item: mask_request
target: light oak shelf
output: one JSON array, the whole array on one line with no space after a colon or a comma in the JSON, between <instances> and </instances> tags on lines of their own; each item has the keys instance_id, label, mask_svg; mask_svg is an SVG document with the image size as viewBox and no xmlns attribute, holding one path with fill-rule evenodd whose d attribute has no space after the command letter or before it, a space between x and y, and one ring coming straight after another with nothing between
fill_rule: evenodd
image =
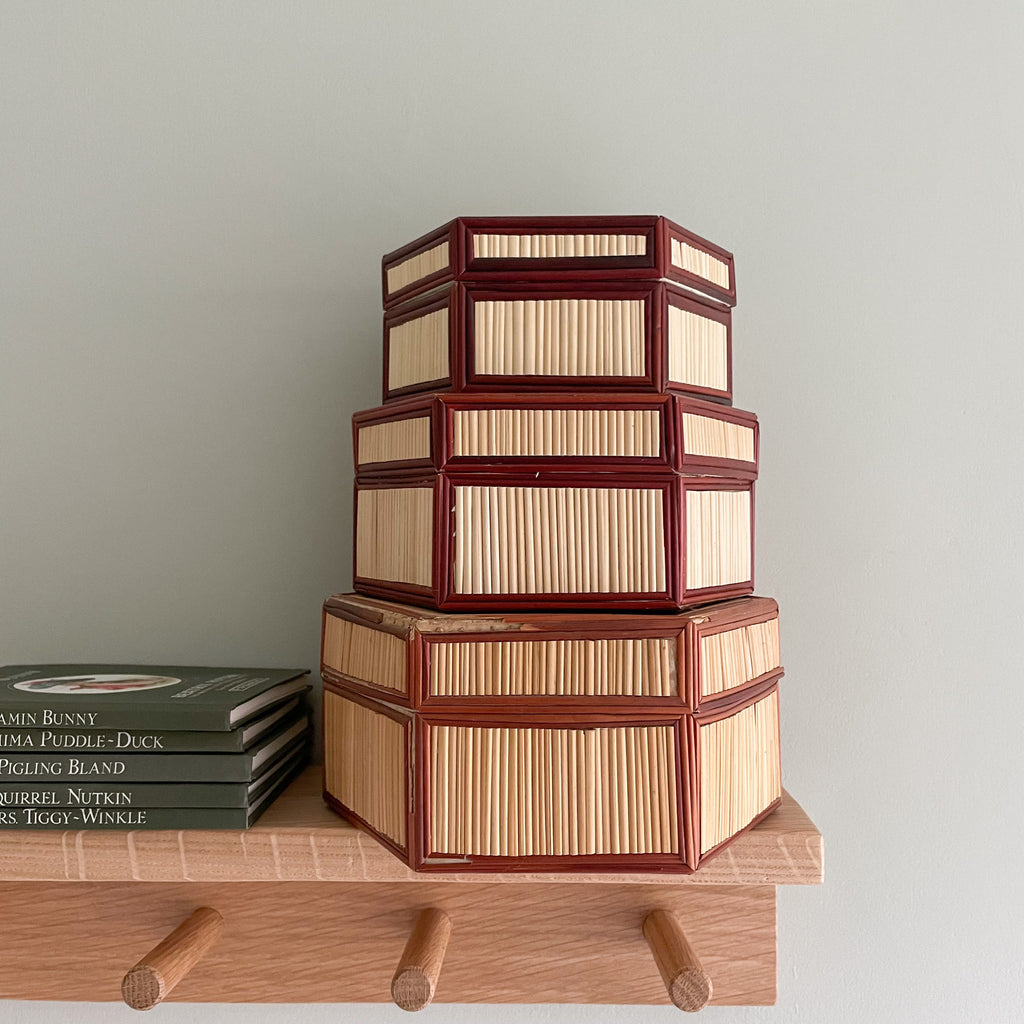
<instances>
[{"instance_id":1,"label":"light oak shelf","mask_svg":"<svg viewBox=\"0 0 1024 1024\"><path fill-rule=\"evenodd\" d=\"M404 992L433 989L417 974L416 949L432 950L429 935L406 947L422 912L434 907L451 920L451 941L428 964L444 964L435 980L437 1002L654 1004L668 1002L664 973L644 937L647 915L665 910L678 922L711 983L711 1004L770 1004L776 999L776 885L814 885L823 882L823 838L797 802L785 793L781 808L692 875L579 873L425 874L412 872L370 838L340 819L322 804L320 770L312 767L247 831L28 831L0 833L0 900L5 922L0 944L0 999L119 1000L122 977L146 952L202 905L215 908L224 924L208 951L174 989L169 999L205 1002L377 1002L389 1000L391 976L402 959Z\"/></svg>"}]
</instances>

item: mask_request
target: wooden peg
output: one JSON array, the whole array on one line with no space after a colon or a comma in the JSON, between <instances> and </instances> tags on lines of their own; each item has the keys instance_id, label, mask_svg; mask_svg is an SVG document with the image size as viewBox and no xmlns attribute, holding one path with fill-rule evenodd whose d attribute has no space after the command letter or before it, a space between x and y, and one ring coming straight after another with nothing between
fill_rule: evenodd
<instances>
[{"instance_id":1,"label":"wooden peg","mask_svg":"<svg viewBox=\"0 0 1024 1024\"><path fill-rule=\"evenodd\" d=\"M216 941L222 931L223 919L218 912L208 907L202 907L197 910L127 972L122 982L122 996L127 1005L138 1010L148 1010L160 1003L205 954Z\"/></svg>"},{"instance_id":2,"label":"wooden peg","mask_svg":"<svg viewBox=\"0 0 1024 1024\"><path fill-rule=\"evenodd\" d=\"M651 950L672 1002L679 1009L690 1012L699 1011L707 1005L712 995L712 983L674 916L665 910L653 910L647 916L643 925L643 934Z\"/></svg>"},{"instance_id":3,"label":"wooden peg","mask_svg":"<svg viewBox=\"0 0 1024 1024\"><path fill-rule=\"evenodd\" d=\"M405 1010L418 1011L427 1006L433 999L452 928L452 922L447 914L436 908L428 908L421 911L403 953L391 983L392 998L396 1005Z\"/></svg>"}]
</instances>

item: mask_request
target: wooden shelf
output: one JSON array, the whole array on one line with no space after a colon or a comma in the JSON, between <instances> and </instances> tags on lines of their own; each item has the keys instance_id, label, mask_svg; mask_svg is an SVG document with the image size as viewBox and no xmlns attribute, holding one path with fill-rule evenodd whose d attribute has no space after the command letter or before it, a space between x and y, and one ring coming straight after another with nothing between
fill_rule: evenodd
<instances>
[{"instance_id":1,"label":"wooden shelf","mask_svg":"<svg viewBox=\"0 0 1024 1024\"><path fill-rule=\"evenodd\" d=\"M223 922L222 934L168 997L172 1000L207 1002L387 1002L391 977L422 911L436 907L451 919L451 938L436 987L436 1002L667 1004L666 986L644 937L643 923L651 910L665 910L679 922L712 984L712 1004L769 1004L776 992L776 885L814 885L822 882L822 836L794 799L785 793L781 808L693 875L609 874L415 874L369 837L341 820L322 804L320 770L313 767L302 776L249 831L115 832L7 832L0 834L0 903L6 924L0 942L0 996L10 999L119 1000L121 979L140 957L202 905L215 907Z\"/></svg>"},{"instance_id":2,"label":"wooden shelf","mask_svg":"<svg viewBox=\"0 0 1024 1024\"><path fill-rule=\"evenodd\" d=\"M338 817L322 801L320 768L308 768L249 831L25 831L0 833L0 881L213 881L263 882L286 881L358 882L395 882L425 884L478 883L637 884L652 885L793 884L814 885L822 882L822 837L798 803L785 791L781 808L692 875L582 873L426 874L411 871L373 839Z\"/></svg>"}]
</instances>

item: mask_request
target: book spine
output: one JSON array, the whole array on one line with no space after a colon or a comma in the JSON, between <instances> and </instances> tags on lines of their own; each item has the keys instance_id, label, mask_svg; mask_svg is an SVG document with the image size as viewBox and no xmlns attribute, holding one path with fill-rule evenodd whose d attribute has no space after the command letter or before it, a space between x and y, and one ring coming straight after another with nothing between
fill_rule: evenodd
<instances>
[{"instance_id":1,"label":"book spine","mask_svg":"<svg viewBox=\"0 0 1024 1024\"><path fill-rule=\"evenodd\" d=\"M0 809L0 830L99 829L161 829L168 830L191 829L245 829L248 824L248 811L244 808L119 808L75 807L58 808L18 807Z\"/></svg>"},{"instance_id":2,"label":"book spine","mask_svg":"<svg viewBox=\"0 0 1024 1024\"><path fill-rule=\"evenodd\" d=\"M222 732L118 730L85 729L81 730L16 729L0 731L0 752L42 751L47 752L73 751L89 753L200 752L239 752L243 751L241 730Z\"/></svg>"},{"instance_id":3,"label":"book spine","mask_svg":"<svg viewBox=\"0 0 1024 1024\"><path fill-rule=\"evenodd\" d=\"M0 784L0 809L11 807L31 807L46 808L71 806L105 808L246 808L249 798L248 785L241 783L202 783L191 785L165 784L120 785L70 784L43 785L30 783L18 784Z\"/></svg>"},{"instance_id":4,"label":"book spine","mask_svg":"<svg viewBox=\"0 0 1024 1024\"><path fill-rule=\"evenodd\" d=\"M168 755L164 754L82 755L12 754L0 754L0 781L41 782L63 781L88 782L116 781L131 782L249 782L252 776L252 756L245 754L230 754Z\"/></svg>"},{"instance_id":5,"label":"book spine","mask_svg":"<svg viewBox=\"0 0 1024 1024\"><path fill-rule=\"evenodd\" d=\"M155 714L159 714L160 722L165 731L227 731L231 729L230 709L214 706L187 705L180 708L161 706L157 709L153 704L84 709L77 702L73 710L54 705L27 709L0 702L0 729L21 729L26 728L64 730L92 729L109 730L151 730Z\"/></svg>"}]
</instances>

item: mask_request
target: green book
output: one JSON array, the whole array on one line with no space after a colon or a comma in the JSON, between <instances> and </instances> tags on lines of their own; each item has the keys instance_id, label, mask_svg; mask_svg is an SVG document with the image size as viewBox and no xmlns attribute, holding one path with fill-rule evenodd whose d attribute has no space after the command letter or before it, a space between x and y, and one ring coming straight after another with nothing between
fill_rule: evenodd
<instances>
[{"instance_id":1,"label":"green book","mask_svg":"<svg viewBox=\"0 0 1024 1024\"><path fill-rule=\"evenodd\" d=\"M269 737L249 750L239 753L69 754L48 754L0 753L0 782L94 782L250 782L283 751L295 741L309 734L310 721L308 713L301 713L298 718L284 725Z\"/></svg>"},{"instance_id":2,"label":"green book","mask_svg":"<svg viewBox=\"0 0 1024 1024\"><path fill-rule=\"evenodd\" d=\"M257 819L297 775L305 763L305 755L288 760L285 769L274 773L274 779L261 793L244 807L102 807L92 806L0 808L0 830L121 830L246 829Z\"/></svg>"},{"instance_id":3,"label":"green book","mask_svg":"<svg viewBox=\"0 0 1024 1024\"><path fill-rule=\"evenodd\" d=\"M26 783L0 783L0 810L11 807L55 808L60 807L142 808L247 808L295 762L306 757L308 753L306 738L302 737L291 745L258 776L250 782L234 783L97 783Z\"/></svg>"},{"instance_id":4,"label":"green book","mask_svg":"<svg viewBox=\"0 0 1024 1024\"><path fill-rule=\"evenodd\" d=\"M115 665L36 665L0 667L0 729L63 729L230 731L279 703L310 689L305 670Z\"/></svg>"},{"instance_id":5,"label":"green book","mask_svg":"<svg viewBox=\"0 0 1024 1024\"><path fill-rule=\"evenodd\" d=\"M189 752L241 752L250 748L279 725L298 708L301 698L294 697L246 724L226 732L200 731L171 731L161 728L148 730L66 729L0 729L0 752L21 752L34 751L53 752L70 751L88 753Z\"/></svg>"}]
</instances>

